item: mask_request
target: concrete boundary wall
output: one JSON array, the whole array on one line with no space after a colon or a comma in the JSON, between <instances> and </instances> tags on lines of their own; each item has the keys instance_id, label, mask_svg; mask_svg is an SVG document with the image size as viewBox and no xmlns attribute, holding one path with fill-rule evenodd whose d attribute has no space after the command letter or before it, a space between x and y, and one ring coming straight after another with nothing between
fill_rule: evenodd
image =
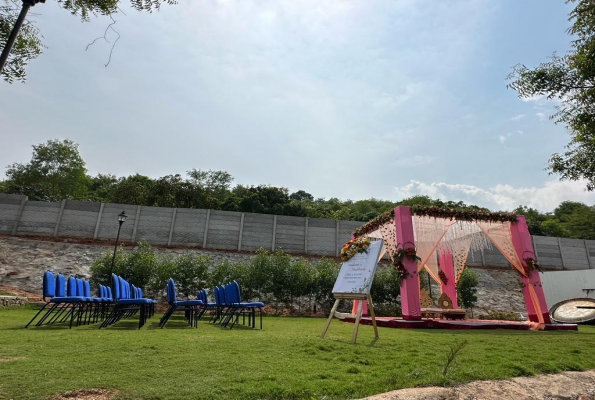
<instances>
[{"instance_id":1,"label":"concrete boundary wall","mask_svg":"<svg viewBox=\"0 0 595 400\"><path fill-rule=\"evenodd\" d=\"M0 234L60 237L75 237L89 239L115 239L118 229L117 215L124 210L128 217L121 230L120 240L135 242L145 239L155 245L186 246L209 249L252 251L262 248L273 250L280 249L292 253L338 257L341 245L349 239L352 231L363 224L362 222L263 214L220 211L214 210L154 207L70 200L51 202L28 201L26 196L0 194ZM533 236L534 251L541 266L547 270L570 270L595 269L595 240L588 240ZM508 261L495 249L495 248L469 253L467 263L473 267L492 266L508 266Z\"/></svg>"}]
</instances>

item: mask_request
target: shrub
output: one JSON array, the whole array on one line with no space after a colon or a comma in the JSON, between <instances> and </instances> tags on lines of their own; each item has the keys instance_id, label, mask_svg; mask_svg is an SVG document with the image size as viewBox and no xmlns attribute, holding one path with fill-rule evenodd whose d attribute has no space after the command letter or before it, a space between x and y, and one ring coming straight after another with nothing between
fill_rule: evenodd
<instances>
[{"instance_id":1,"label":"shrub","mask_svg":"<svg viewBox=\"0 0 595 400\"><path fill-rule=\"evenodd\" d=\"M138 287L144 288L148 286L152 279L158 262L157 257L154 250L147 241L142 240L138 243L136 248L125 256L123 264L118 264L118 266L116 274L120 275L131 283Z\"/></svg>"},{"instance_id":2,"label":"shrub","mask_svg":"<svg viewBox=\"0 0 595 400\"><path fill-rule=\"evenodd\" d=\"M106 252L103 257L94 260L91 265L90 270L91 275L90 280L90 284L97 288L100 284L110 286L111 284L111 274L123 268L123 265L126 261L127 256L123 251L122 245L117 249L114 261L114 268L112 268L112 264L113 252Z\"/></svg>"},{"instance_id":3,"label":"shrub","mask_svg":"<svg viewBox=\"0 0 595 400\"><path fill-rule=\"evenodd\" d=\"M376 270L370 293L376 309L376 308L386 311L382 312L383 316L400 316L400 302L398 298L400 291L400 279L394 267L379 265ZM389 315L385 314L387 313L392 313Z\"/></svg>"},{"instance_id":4,"label":"shrub","mask_svg":"<svg viewBox=\"0 0 595 400\"><path fill-rule=\"evenodd\" d=\"M316 265L316 275L314 296L316 300L322 307L324 312L329 312L334 302L334 298L332 293L332 289L335 283L340 267L333 259L321 258Z\"/></svg>"},{"instance_id":5,"label":"shrub","mask_svg":"<svg viewBox=\"0 0 595 400\"><path fill-rule=\"evenodd\" d=\"M490 311L486 314L483 314L479 315L479 319L493 320L516 321L521 321L519 314L512 312L494 311Z\"/></svg>"},{"instance_id":6,"label":"shrub","mask_svg":"<svg viewBox=\"0 0 595 400\"><path fill-rule=\"evenodd\" d=\"M152 294L161 297L165 297L165 289L167 282L169 278L174 276L176 272L176 265L174 259L171 255L165 255L160 257L155 267L153 277L150 283L149 288Z\"/></svg>"},{"instance_id":7,"label":"shrub","mask_svg":"<svg viewBox=\"0 0 595 400\"><path fill-rule=\"evenodd\" d=\"M475 305L477 301L477 296L476 296L478 280L477 274L468 267L465 267L456 285L457 294L459 303L464 308L470 308L472 314L472 309Z\"/></svg>"},{"instance_id":8,"label":"shrub","mask_svg":"<svg viewBox=\"0 0 595 400\"><path fill-rule=\"evenodd\" d=\"M108 252L102 257L93 261L90 269L91 275L90 282L95 286L101 284L111 286L111 274L114 273L121 276L136 286L143 288L149 285L154 276L154 274L157 264L157 258L155 253L150 244L145 241L140 241L135 249L128 253L124 252L123 247L119 247L116 252L113 269L112 262L113 252Z\"/></svg>"},{"instance_id":9,"label":"shrub","mask_svg":"<svg viewBox=\"0 0 595 400\"><path fill-rule=\"evenodd\" d=\"M197 255L194 253L185 253L176 257L172 264L174 264L172 274L177 286L177 289L182 296L195 298L198 290L203 288L207 285L209 268L212 264L212 260L208 256L202 255Z\"/></svg>"}]
</instances>

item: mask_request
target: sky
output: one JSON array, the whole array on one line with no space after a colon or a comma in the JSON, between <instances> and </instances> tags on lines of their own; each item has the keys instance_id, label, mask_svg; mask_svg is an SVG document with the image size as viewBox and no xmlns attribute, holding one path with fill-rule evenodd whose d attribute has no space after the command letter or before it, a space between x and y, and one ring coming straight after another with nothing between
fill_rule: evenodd
<instances>
[{"instance_id":1,"label":"sky","mask_svg":"<svg viewBox=\"0 0 595 400\"><path fill-rule=\"evenodd\" d=\"M116 34L108 30L109 43L100 40L85 50L88 44L103 33L111 20L103 16L84 23L51 1L35 6L33 18L42 32L47 50L29 65L27 83L0 83L0 165L30 161L32 146L54 138L75 140L91 174L106 173L122 176L138 173L155 178L194 169L228 171L239 185L267 184L306 191L316 197L358 200L376 198L395 201L418 194L488 207L494 210L511 210L521 204L549 212L566 199L594 205L595 193L584 191L584 182L563 182L545 169L551 154L563 151L570 138L565 128L549 119L557 103L541 98L519 99L505 79L517 62L536 67L555 51L563 55L569 48L568 13L573 5L560 0L324 0L274 1L252 0L180 0L176 6L163 6L159 12L140 13L123 6L116 18L119 35L109 66L105 67Z\"/></svg>"}]
</instances>

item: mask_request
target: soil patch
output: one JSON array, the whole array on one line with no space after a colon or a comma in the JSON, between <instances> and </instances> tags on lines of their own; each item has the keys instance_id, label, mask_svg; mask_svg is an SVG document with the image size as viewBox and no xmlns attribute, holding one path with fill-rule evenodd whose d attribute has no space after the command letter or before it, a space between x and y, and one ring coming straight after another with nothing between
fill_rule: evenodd
<instances>
[{"instance_id":1,"label":"soil patch","mask_svg":"<svg viewBox=\"0 0 595 400\"><path fill-rule=\"evenodd\" d=\"M9 362L21 359L25 358L24 357L10 356L0 356L0 362Z\"/></svg>"},{"instance_id":2,"label":"soil patch","mask_svg":"<svg viewBox=\"0 0 595 400\"><path fill-rule=\"evenodd\" d=\"M556 400L595 400L595 370L583 372L566 372L558 374L542 375L534 377L520 377L507 380L477 381L451 388L437 387L418 388L397 390L369 397L363 400L501 400L505 399L526 400L533 399Z\"/></svg>"},{"instance_id":3,"label":"soil patch","mask_svg":"<svg viewBox=\"0 0 595 400\"><path fill-rule=\"evenodd\" d=\"M98 389L86 389L74 390L59 394L55 395L52 400L110 400L114 398L116 393L112 390L108 389Z\"/></svg>"}]
</instances>

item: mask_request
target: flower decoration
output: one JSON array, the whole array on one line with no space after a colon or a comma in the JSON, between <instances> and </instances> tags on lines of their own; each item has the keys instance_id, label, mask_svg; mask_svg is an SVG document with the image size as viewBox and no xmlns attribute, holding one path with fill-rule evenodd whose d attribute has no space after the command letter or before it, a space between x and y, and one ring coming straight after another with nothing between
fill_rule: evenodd
<instances>
[{"instance_id":1,"label":"flower decoration","mask_svg":"<svg viewBox=\"0 0 595 400\"><path fill-rule=\"evenodd\" d=\"M342 247L341 251L340 256L343 261L347 261L352 258L355 254L360 253L367 253L370 245L370 239L366 237L361 238L356 238L349 241L345 243Z\"/></svg>"},{"instance_id":2,"label":"flower decoration","mask_svg":"<svg viewBox=\"0 0 595 400\"><path fill-rule=\"evenodd\" d=\"M437 218L446 218L451 220L470 221L502 222L516 222L517 217L514 213L502 212L492 212L486 209L468 208L442 208L435 206L430 206L416 205L411 207L411 211L412 215L421 216L425 216ZM379 215L362 226L354 230L353 237L358 237L376 230L382 225L391 221L394 217L394 209Z\"/></svg>"},{"instance_id":3,"label":"flower decoration","mask_svg":"<svg viewBox=\"0 0 595 400\"><path fill-rule=\"evenodd\" d=\"M525 271L527 276L529 276L531 271L536 270L540 272L543 272L539 264L538 264L536 259L532 257L527 257L522 260L525 262Z\"/></svg>"},{"instance_id":4,"label":"flower decoration","mask_svg":"<svg viewBox=\"0 0 595 400\"><path fill-rule=\"evenodd\" d=\"M400 246L392 255L393 264L395 267L400 278L405 279L410 276L403 263L403 259L406 258L412 261L421 261L421 259L416 253L416 249L413 245L406 248Z\"/></svg>"},{"instance_id":5,"label":"flower decoration","mask_svg":"<svg viewBox=\"0 0 595 400\"><path fill-rule=\"evenodd\" d=\"M445 273L440 269L438 272L439 277L441 281L444 285L447 285L448 281L448 279Z\"/></svg>"}]
</instances>

